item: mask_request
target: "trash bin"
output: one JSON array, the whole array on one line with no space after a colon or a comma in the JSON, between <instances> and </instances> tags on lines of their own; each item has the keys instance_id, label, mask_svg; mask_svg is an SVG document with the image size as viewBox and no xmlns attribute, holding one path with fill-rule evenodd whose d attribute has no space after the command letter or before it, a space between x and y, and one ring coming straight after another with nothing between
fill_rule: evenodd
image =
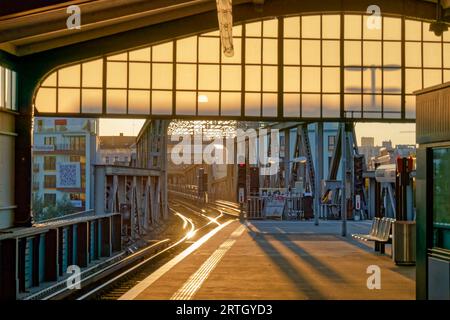
<instances>
[{"instance_id":1,"label":"trash bin","mask_svg":"<svg viewBox=\"0 0 450 320\"><path fill-rule=\"evenodd\" d=\"M393 259L397 265L415 265L416 259L416 221L395 221L394 225L393 234Z\"/></svg>"}]
</instances>

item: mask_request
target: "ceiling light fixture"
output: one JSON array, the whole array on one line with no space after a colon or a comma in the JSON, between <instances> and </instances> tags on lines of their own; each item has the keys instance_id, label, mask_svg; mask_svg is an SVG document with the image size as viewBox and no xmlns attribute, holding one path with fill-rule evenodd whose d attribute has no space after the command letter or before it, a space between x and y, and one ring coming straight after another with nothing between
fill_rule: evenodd
<instances>
[{"instance_id":1,"label":"ceiling light fixture","mask_svg":"<svg viewBox=\"0 0 450 320\"><path fill-rule=\"evenodd\" d=\"M233 39L232 30L233 25L232 8L232 0L216 0L218 19L220 34L221 42L223 49L224 55L227 57L233 57L234 55Z\"/></svg>"}]
</instances>

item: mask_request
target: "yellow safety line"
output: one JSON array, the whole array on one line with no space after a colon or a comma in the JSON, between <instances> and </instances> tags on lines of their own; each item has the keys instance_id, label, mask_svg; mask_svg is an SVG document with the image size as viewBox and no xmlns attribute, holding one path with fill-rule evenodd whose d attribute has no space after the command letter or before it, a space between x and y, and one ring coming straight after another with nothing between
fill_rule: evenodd
<instances>
[{"instance_id":1,"label":"yellow safety line","mask_svg":"<svg viewBox=\"0 0 450 320\"><path fill-rule=\"evenodd\" d=\"M230 236L226 241L222 243L218 249L206 260L203 264L186 282L171 298L171 300L190 300L200 288L205 281L226 253L234 244L239 236L244 232L245 228L243 225L240 225Z\"/></svg>"},{"instance_id":2,"label":"yellow safety line","mask_svg":"<svg viewBox=\"0 0 450 320\"><path fill-rule=\"evenodd\" d=\"M166 273L190 254L196 250L218 232L228 225L237 220L229 220L214 229L201 238L185 250L154 272L147 277L138 284L123 295L118 300L132 300L134 299L162 276Z\"/></svg>"}]
</instances>

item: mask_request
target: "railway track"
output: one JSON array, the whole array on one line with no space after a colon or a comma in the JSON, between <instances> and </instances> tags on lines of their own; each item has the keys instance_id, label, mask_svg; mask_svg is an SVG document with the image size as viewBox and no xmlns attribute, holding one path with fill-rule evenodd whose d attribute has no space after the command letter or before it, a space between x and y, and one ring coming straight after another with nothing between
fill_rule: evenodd
<instances>
[{"instance_id":1,"label":"railway track","mask_svg":"<svg viewBox=\"0 0 450 320\"><path fill-rule=\"evenodd\" d=\"M165 247L136 264L125 267L119 272L114 273L114 275L90 285L80 292L70 296L69 299L84 300L92 299L103 300L116 300L132 288L143 279L176 256L194 242L193 241L214 228L220 228L222 223L228 220L238 218L236 206L224 203L210 204L202 208L195 204L187 201L179 200L171 200L169 204L171 212L182 220L183 224L182 228L184 233L183 237L175 241L168 240Z\"/></svg>"}]
</instances>

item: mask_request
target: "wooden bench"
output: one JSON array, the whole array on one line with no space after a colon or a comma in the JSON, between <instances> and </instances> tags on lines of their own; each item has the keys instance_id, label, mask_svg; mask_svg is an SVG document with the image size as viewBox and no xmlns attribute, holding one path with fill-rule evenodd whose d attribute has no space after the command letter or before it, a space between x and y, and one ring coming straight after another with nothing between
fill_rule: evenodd
<instances>
[{"instance_id":1,"label":"wooden bench","mask_svg":"<svg viewBox=\"0 0 450 320\"><path fill-rule=\"evenodd\" d=\"M395 221L395 219L383 217L384 218L374 218L369 234L352 234L352 237L359 240L368 241L375 241L375 251L378 251L383 254L385 253L385 244L392 242L392 233L391 235L392 226Z\"/></svg>"}]
</instances>

